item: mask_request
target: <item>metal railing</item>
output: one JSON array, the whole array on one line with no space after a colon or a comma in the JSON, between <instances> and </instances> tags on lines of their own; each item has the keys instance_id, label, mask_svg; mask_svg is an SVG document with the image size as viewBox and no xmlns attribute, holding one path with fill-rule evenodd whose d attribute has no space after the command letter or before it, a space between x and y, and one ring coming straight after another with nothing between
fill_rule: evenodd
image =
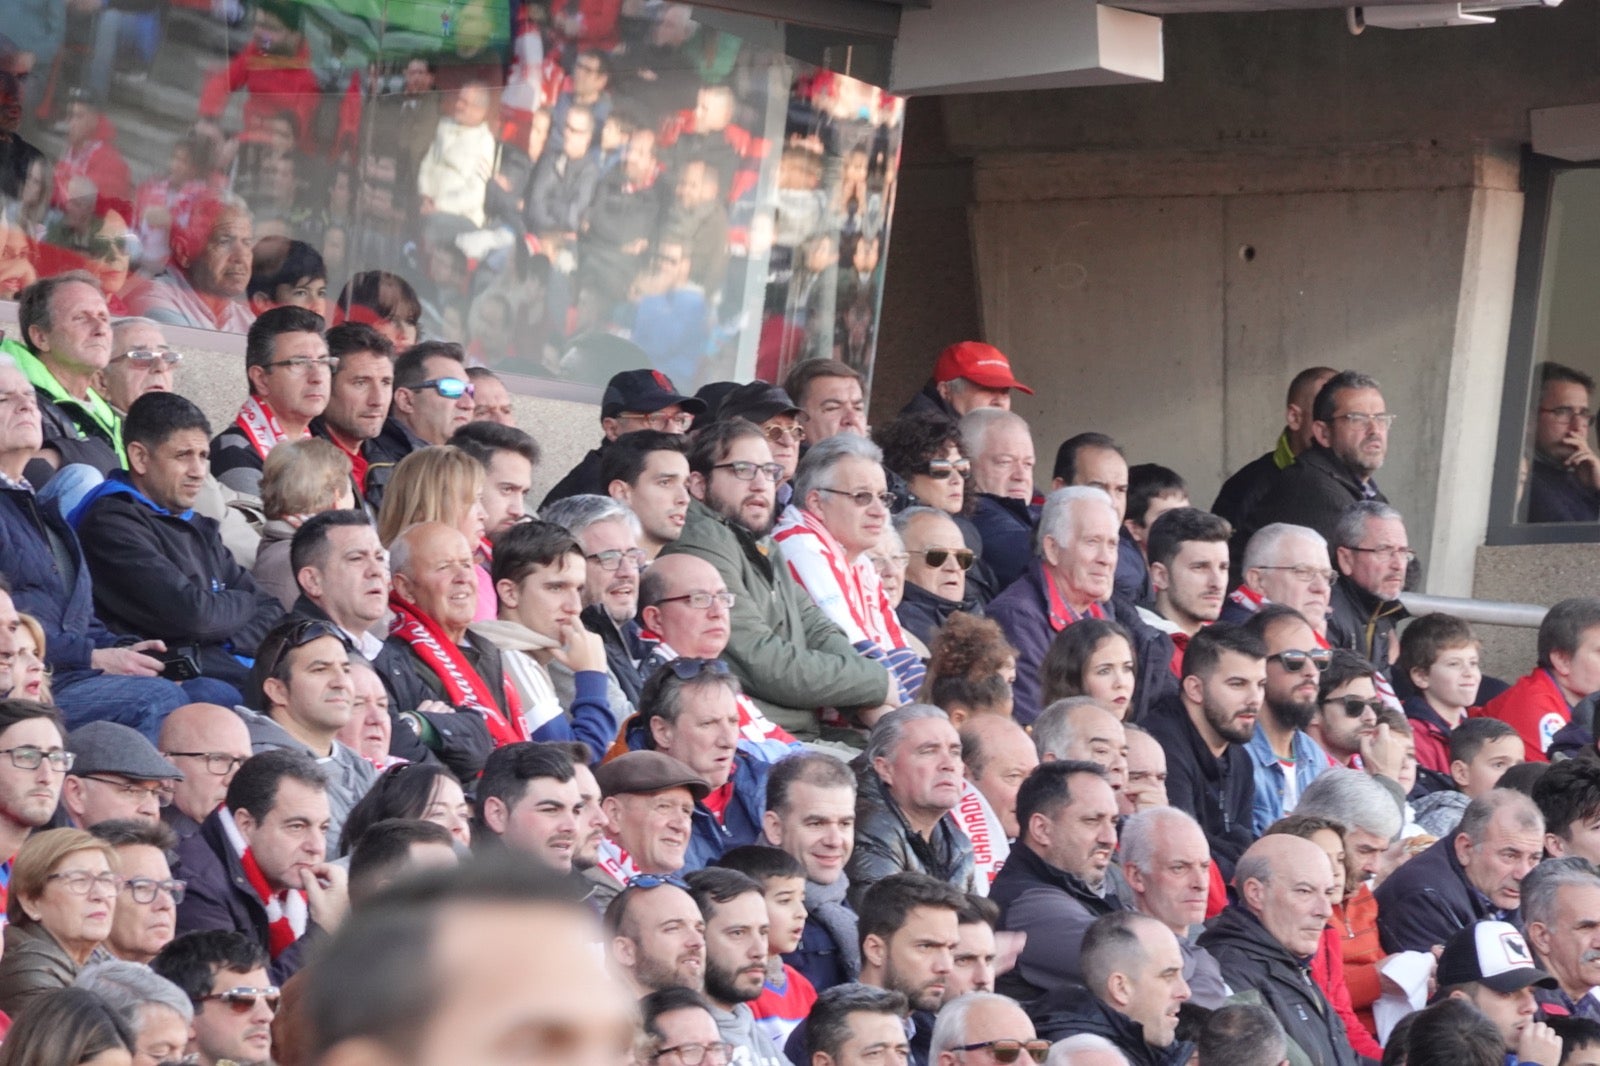
<instances>
[{"instance_id":1,"label":"metal railing","mask_svg":"<svg viewBox=\"0 0 1600 1066\"><path fill-rule=\"evenodd\" d=\"M1419 616L1435 613L1445 613L1457 616L1470 623L1525 628L1539 628L1549 608L1540 605L1440 596L1409 592L1404 592L1398 597L1410 615Z\"/></svg>"}]
</instances>

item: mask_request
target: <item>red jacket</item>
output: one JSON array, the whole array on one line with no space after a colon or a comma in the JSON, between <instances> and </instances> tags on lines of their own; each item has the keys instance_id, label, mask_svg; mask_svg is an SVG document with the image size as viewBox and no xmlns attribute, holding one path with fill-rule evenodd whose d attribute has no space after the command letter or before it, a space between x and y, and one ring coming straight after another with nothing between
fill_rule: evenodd
<instances>
[{"instance_id":1,"label":"red jacket","mask_svg":"<svg viewBox=\"0 0 1600 1066\"><path fill-rule=\"evenodd\" d=\"M314 148L310 125L320 100L321 90L311 70L310 48L304 41L293 56L280 56L263 52L255 41L224 69L208 76L200 97L199 113L202 118L217 118L224 110L230 95L242 87L250 91L244 106L244 119L247 136L274 115L285 110L294 113L299 125L299 143L303 152Z\"/></svg>"},{"instance_id":2,"label":"red jacket","mask_svg":"<svg viewBox=\"0 0 1600 1066\"><path fill-rule=\"evenodd\" d=\"M1526 760L1530 762L1547 762L1546 749L1557 732L1571 721L1571 709L1562 691L1548 671L1543 668L1536 668L1483 707L1471 709L1471 716L1496 718L1513 727L1523 739Z\"/></svg>"},{"instance_id":3,"label":"red jacket","mask_svg":"<svg viewBox=\"0 0 1600 1066\"><path fill-rule=\"evenodd\" d=\"M1359 1055L1376 1060L1383 1058L1383 1048L1356 1015L1352 1007L1351 996L1345 980L1340 931L1331 923L1325 928L1316 953L1311 959L1310 970L1313 978L1343 1022L1351 1046Z\"/></svg>"},{"instance_id":4,"label":"red jacket","mask_svg":"<svg viewBox=\"0 0 1600 1066\"><path fill-rule=\"evenodd\" d=\"M102 218L110 210L116 210L131 227L132 220L132 185L129 167L115 145L116 129L103 114L92 138L77 148L65 148L54 170L52 204L57 207L64 207L67 201L70 181L76 177L85 177L93 181L97 190L95 214Z\"/></svg>"}]
</instances>

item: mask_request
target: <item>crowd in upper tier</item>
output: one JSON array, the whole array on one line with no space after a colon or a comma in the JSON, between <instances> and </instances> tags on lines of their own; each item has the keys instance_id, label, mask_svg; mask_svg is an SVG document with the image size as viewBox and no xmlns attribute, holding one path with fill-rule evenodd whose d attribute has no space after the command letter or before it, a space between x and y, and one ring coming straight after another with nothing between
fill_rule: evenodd
<instances>
[{"instance_id":1,"label":"crowd in upper tier","mask_svg":"<svg viewBox=\"0 0 1600 1066\"><path fill-rule=\"evenodd\" d=\"M606 384L594 449L530 507L541 452L499 380L452 342L405 343L384 318L335 324L292 303L263 310L249 326L238 417L219 428L183 393L182 360L156 319L114 316L94 275L68 271L25 287L0 366L0 843L7 900L0 1006L13 1022L0 1063L701 1063L1132 1064L1586 1063L1600 1053L1600 770L1591 697L1600 689L1600 599L1570 598L1548 611L1525 677L1488 677L1471 626L1444 614L1410 618L1399 599L1416 562L1403 517L1377 485L1395 416L1369 375L1314 367L1293 378L1279 440L1200 510L1177 470L1129 462L1113 438L1087 430L1061 443L1044 478L1007 357L980 341L951 345L907 408L869 428L861 373L834 359L802 360L781 381L712 382L689 394L658 370L623 369ZM603 335L578 346L629 367L645 362L624 338Z\"/></svg>"}]
</instances>

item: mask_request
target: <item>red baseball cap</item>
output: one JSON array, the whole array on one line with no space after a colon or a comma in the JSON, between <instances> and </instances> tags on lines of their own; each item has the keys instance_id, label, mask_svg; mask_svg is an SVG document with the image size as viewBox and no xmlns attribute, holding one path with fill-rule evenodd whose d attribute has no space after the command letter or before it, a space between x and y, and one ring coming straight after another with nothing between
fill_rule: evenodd
<instances>
[{"instance_id":1,"label":"red baseball cap","mask_svg":"<svg viewBox=\"0 0 1600 1066\"><path fill-rule=\"evenodd\" d=\"M947 347L940 355L935 365L933 376L935 383L943 383L959 378L964 378L981 387L994 389L1011 388L1032 395L1034 390L1018 382L1014 377L1007 357L991 344L975 341L962 341Z\"/></svg>"}]
</instances>

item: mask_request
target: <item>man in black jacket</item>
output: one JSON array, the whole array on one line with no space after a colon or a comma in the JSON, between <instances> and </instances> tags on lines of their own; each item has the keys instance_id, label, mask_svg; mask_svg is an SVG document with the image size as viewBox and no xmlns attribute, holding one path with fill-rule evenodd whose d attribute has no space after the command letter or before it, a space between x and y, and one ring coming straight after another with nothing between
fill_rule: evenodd
<instances>
[{"instance_id":1,"label":"man in black jacket","mask_svg":"<svg viewBox=\"0 0 1600 1066\"><path fill-rule=\"evenodd\" d=\"M1117 801L1104 770L1092 763L1064 759L1039 765L1024 781L1017 795L1018 842L990 888L990 896L1001 909L1001 929L1027 934L1016 968L998 978L996 989L1028 1005L1064 983L1081 982L1080 947L1085 930L1100 916L1133 906L1131 899L1120 898L1107 874L1117 845Z\"/></svg>"},{"instance_id":2,"label":"man in black jacket","mask_svg":"<svg viewBox=\"0 0 1600 1066\"><path fill-rule=\"evenodd\" d=\"M1253 838L1252 819L1254 796L1253 763L1244 746L1252 738L1264 696L1266 646L1257 636L1240 627L1220 622L1199 631L1189 643L1183 658L1180 695L1155 705L1145 726L1161 743L1168 756L1167 792L1171 805L1191 814L1204 827L1214 858L1225 877Z\"/></svg>"},{"instance_id":3,"label":"man in black jacket","mask_svg":"<svg viewBox=\"0 0 1600 1066\"><path fill-rule=\"evenodd\" d=\"M446 444L454 431L469 422L473 416L475 388L467 376L463 349L457 343L427 340L404 350L394 362L392 399L389 415L377 436L366 442L362 450L368 460L364 482L367 502L375 510L381 506L382 495L395 466L409 454L426 446Z\"/></svg>"},{"instance_id":4,"label":"man in black jacket","mask_svg":"<svg viewBox=\"0 0 1600 1066\"><path fill-rule=\"evenodd\" d=\"M677 433L687 432L693 417L705 411L705 402L680 394L671 380L659 371L639 369L617 372L607 383L601 405L602 442L592 450L549 491L540 505L541 510L553 503L571 496L587 494L606 495L606 485L600 477L601 454L620 434L646 429ZM643 350L624 340L613 338L606 342L603 359L631 361L635 366L644 366L650 361Z\"/></svg>"},{"instance_id":5,"label":"man in black jacket","mask_svg":"<svg viewBox=\"0 0 1600 1066\"><path fill-rule=\"evenodd\" d=\"M1215 956L1230 987L1254 990L1282 1023L1287 1034L1313 1066L1352 1066L1361 1060L1351 1048L1344 1023L1310 975L1309 960L1315 954L1331 914L1330 892L1334 883L1332 867L1317 845L1300 838L1274 834L1253 844L1239 860L1233 879L1238 898L1201 935L1197 943Z\"/></svg>"},{"instance_id":6,"label":"man in black jacket","mask_svg":"<svg viewBox=\"0 0 1600 1066\"><path fill-rule=\"evenodd\" d=\"M1040 1037L1054 1041L1076 1033L1098 1034L1114 1044L1132 1066L1182 1066L1191 1060L1194 1044L1176 1039L1179 1011L1191 994L1182 974L1184 963L1176 936L1156 919L1126 911L1111 913L1096 920L1083 937L1082 952L1084 986L1059 985L1036 1012Z\"/></svg>"},{"instance_id":7,"label":"man in black jacket","mask_svg":"<svg viewBox=\"0 0 1600 1066\"><path fill-rule=\"evenodd\" d=\"M1313 407L1312 439L1316 442L1276 475L1239 530L1237 542L1246 542L1253 532L1275 521L1307 526L1330 540L1340 516L1351 503L1364 499L1388 502L1372 478L1386 458L1390 425L1395 416L1388 413L1377 380L1358 371L1344 371L1330 378L1317 394Z\"/></svg>"},{"instance_id":8,"label":"man in black jacket","mask_svg":"<svg viewBox=\"0 0 1600 1066\"><path fill-rule=\"evenodd\" d=\"M1377 500L1363 500L1349 506L1339 520L1331 540L1336 566L1343 578L1333 585L1327 639L1335 646L1357 652L1387 678L1398 651L1396 623L1407 616L1398 598L1405 582L1408 566L1417 556L1409 546L1407 532L1399 511Z\"/></svg>"},{"instance_id":9,"label":"man in black jacket","mask_svg":"<svg viewBox=\"0 0 1600 1066\"><path fill-rule=\"evenodd\" d=\"M223 543L217 521L194 513L192 506L205 481L211 432L205 416L193 403L178 394L152 392L134 402L123 425L129 464L90 491L72 515L93 580L96 614L115 630L164 640L168 653L187 653L205 676L242 689L259 641L285 613L274 596L260 590ZM235 692L228 702L243 702Z\"/></svg>"}]
</instances>

